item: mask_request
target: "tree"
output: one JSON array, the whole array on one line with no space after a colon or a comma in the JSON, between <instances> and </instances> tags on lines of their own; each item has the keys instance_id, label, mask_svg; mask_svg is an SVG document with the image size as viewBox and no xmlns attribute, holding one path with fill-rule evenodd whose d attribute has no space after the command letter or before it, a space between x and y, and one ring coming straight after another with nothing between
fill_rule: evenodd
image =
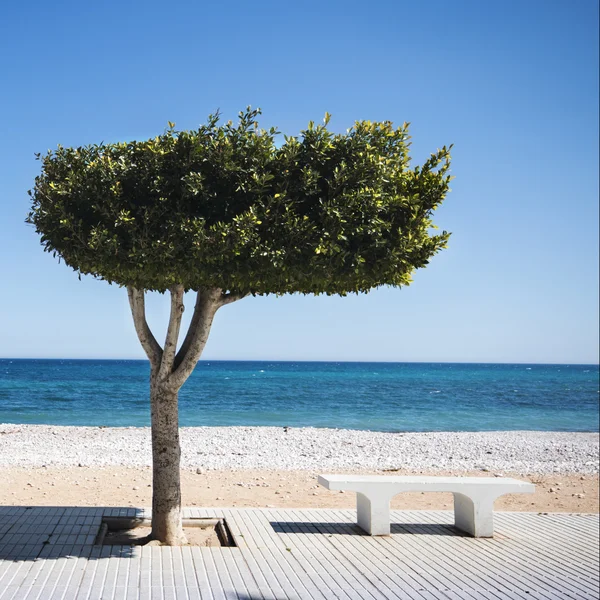
<instances>
[{"instance_id":1,"label":"tree","mask_svg":"<svg viewBox=\"0 0 600 600\"><path fill-rule=\"evenodd\" d=\"M219 124L219 115L211 115L206 124L193 131L176 131L172 122L163 134L149 140L56 149L41 157L41 172L29 193L33 205L26 221L34 225L45 248L77 271L127 288L135 329L151 365L150 390L153 469L152 537L171 546L186 543L182 529L179 469L178 391L193 370L205 347L214 315L220 307L250 295L294 293L340 295L364 292L385 285L401 287L410 283L413 270L426 266L431 256L446 245L449 233L434 234L431 215L449 190L449 147L437 151L420 167L410 168L408 124L395 129L391 122L358 122L343 135L328 131L329 114L322 125L312 123L297 137L285 136L282 144L276 145L277 129L261 130L256 120L261 111L248 109L240 114L238 123ZM144 291L170 292L170 318L163 348L157 341L145 320ZM177 349L185 291L196 291L195 311L181 347Z\"/></svg>"}]
</instances>

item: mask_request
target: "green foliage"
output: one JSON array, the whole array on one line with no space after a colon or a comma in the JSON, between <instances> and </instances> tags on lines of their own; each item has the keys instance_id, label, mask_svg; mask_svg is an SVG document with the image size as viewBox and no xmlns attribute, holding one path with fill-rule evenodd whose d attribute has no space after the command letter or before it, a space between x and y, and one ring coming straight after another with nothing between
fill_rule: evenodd
<instances>
[{"instance_id":1,"label":"green foliage","mask_svg":"<svg viewBox=\"0 0 600 600\"><path fill-rule=\"evenodd\" d=\"M248 109L240 114L239 122L220 125L218 115L209 117L208 123L193 131L176 131L172 122L164 134L145 141L57 149L41 157L42 169L31 192L32 208L27 220L39 231L44 249L60 255L74 270L119 284L163 292L177 282L194 291L205 286L255 294L310 293L343 294L368 291L380 285L407 286L415 269L425 266L432 255L445 246L450 234L432 235L431 215L448 192L449 147L436 151L422 167L410 168L408 125L394 128L391 122L358 122L345 134L334 134L327 129L328 115L323 126L312 123L297 137L284 136L284 143L276 145L277 131L259 129L256 119L260 111Z\"/></svg>"}]
</instances>

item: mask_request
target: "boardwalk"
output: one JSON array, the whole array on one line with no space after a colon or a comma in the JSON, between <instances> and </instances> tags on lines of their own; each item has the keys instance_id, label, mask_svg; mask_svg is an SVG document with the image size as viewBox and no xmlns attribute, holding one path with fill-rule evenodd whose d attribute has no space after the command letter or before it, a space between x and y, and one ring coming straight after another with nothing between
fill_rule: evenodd
<instances>
[{"instance_id":1,"label":"boardwalk","mask_svg":"<svg viewBox=\"0 0 600 600\"><path fill-rule=\"evenodd\" d=\"M375 539L362 534L353 523L355 516L352 510L260 509L186 509L186 517L225 517L236 542L237 548L139 548L93 545L102 516L147 516L143 509L23 507L0 507L0 600L150 600L156 600L361 599L513 599L598 598L598 515L583 515L516 513L496 513L496 538L487 540L464 537L451 527L451 512L393 511L392 536Z\"/></svg>"}]
</instances>

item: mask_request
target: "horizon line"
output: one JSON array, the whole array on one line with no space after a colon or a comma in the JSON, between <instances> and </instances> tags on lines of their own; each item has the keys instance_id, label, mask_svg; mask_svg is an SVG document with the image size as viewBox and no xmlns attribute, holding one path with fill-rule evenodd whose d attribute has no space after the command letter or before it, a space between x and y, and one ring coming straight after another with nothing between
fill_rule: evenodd
<instances>
[{"instance_id":1,"label":"horizon line","mask_svg":"<svg viewBox=\"0 0 600 600\"><path fill-rule=\"evenodd\" d=\"M197 363L206 362L231 362L296 363L343 363L388 364L460 364L483 365L522 365L555 366L590 366L599 367L600 363L558 362L537 362L527 361L523 362L507 361L500 362L492 361L477 361L427 360L352 360L318 359L227 359L220 358L212 359L208 358L206 359L200 358ZM63 357L59 358L55 357L4 357L0 356L0 360L4 361L9 360L17 360L21 361L28 360L41 360L92 361L113 361L150 362L147 358L75 358Z\"/></svg>"}]
</instances>

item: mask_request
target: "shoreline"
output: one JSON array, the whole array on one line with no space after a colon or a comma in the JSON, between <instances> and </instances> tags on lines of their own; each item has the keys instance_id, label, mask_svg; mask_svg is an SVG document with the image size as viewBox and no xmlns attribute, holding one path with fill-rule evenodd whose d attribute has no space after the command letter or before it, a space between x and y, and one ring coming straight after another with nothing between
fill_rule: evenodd
<instances>
[{"instance_id":1,"label":"shoreline","mask_svg":"<svg viewBox=\"0 0 600 600\"><path fill-rule=\"evenodd\" d=\"M283 426L269 424L271 425L180 425L178 429L197 430L230 429L287 429L321 431L342 431L378 434L502 434L507 433L521 434L592 434L600 436L600 429L506 429L474 430L467 429L461 430L425 430L403 429L392 430L370 429L351 427L335 427L304 425L287 425ZM150 430L150 425L94 425L43 423L28 423L0 421L0 435L3 427L44 427L60 429L96 429L125 430Z\"/></svg>"}]
</instances>

